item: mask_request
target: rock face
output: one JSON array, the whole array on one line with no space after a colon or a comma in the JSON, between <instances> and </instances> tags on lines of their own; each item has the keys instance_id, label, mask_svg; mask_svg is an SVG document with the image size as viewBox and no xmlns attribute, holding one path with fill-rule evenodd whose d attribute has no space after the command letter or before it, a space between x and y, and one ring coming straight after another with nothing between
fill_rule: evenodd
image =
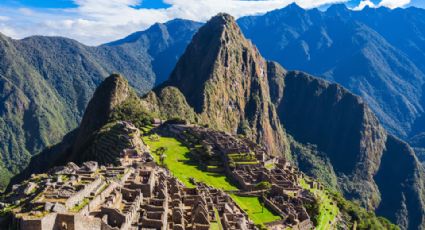
<instances>
[{"instance_id":1,"label":"rock face","mask_svg":"<svg viewBox=\"0 0 425 230\"><path fill-rule=\"evenodd\" d=\"M398 224L404 229L421 229L424 225L424 189L423 184L424 172L411 148L405 143L388 134L380 124L375 116L362 100L337 84L332 84L297 71L286 71L275 63L271 63L278 77L269 80L274 93L272 97L276 105L280 120L288 134L292 136L297 142L307 145L314 145L318 152L323 153L316 156L320 161L309 162L309 166L321 162L329 162L330 164L322 163L321 169L314 176L318 177L325 181L329 175L322 175L328 173L334 173L337 180L337 188L342 191L345 197L359 201L362 205L371 209L376 209L378 215L384 216ZM291 152L303 155L308 153L295 150L291 144ZM307 156L294 156L296 160Z\"/></svg>"},{"instance_id":2,"label":"rock face","mask_svg":"<svg viewBox=\"0 0 425 230\"><path fill-rule=\"evenodd\" d=\"M412 149L404 142L389 134L379 169L375 175L374 178L380 190L381 197L381 201L376 210L376 214L384 216L398 224L404 229L424 229L425 225L424 200L425 196L424 181L424 175L423 168L421 168Z\"/></svg>"},{"instance_id":3,"label":"rock face","mask_svg":"<svg viewBox=\"0 0 425 230\"><path fill-rule=\"evenodd\" d=\"M349 177L341 187L347 197L359 199L363 201L368 200L369 204L362 204L375 206L379 201L378 189L372 178L378 169L386 140L386 133L370 110L360 98L350 93L339 85L329 83L299 72L288 72L284 78L284 87L282 97L276 105L280 119L288 133L301 143L311 143L317 146L319 151L325 152L339 178Z\"/></svg>"},{"instance_id":4,"label":"rock face","mask_svg":"<svg viewBox=\"0 0 425 230\"><path fill-rule=\"evenodd\" d=\"M170 87L175 87L183 94L187 102L196 113L199 123L207 124L213 128L246 135L263 144L274 154L286 153L286 138L277 117L276 112L270 101L267 73L267 63L252 44L244 38L239 28L232 17L224 13L214 17L204 26L197 33L176 66L168 81L155 90L159 95Z\"/></svg>"}]
</instances>

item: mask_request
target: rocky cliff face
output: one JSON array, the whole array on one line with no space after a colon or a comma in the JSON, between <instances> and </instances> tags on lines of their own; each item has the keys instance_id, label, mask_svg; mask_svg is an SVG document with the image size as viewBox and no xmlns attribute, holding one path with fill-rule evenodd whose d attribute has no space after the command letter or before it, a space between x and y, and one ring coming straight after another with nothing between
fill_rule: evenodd
<instances>
[{"instance_id":1,"label":"rocky cliff face","mask_svg":"<svg viewBox=\"0 0 425 230\"><path fill-rule=\"evenodd\" d=\"M381 196L381 201L375 212L386 217L403 227L403 229L425 229L425 224L424 201L425 197L424 178L424 172L422 167L420 167L413 150L404 142L391 135L388 135L380 166L374 177L375 181L378 186Z\"/></svg>"},{"instance_id":2,"label":"rocky cliff face","mask_svg":"<svg viewBox=\"0 0 425 230\"><path fill-rule=\"evenodd\" d=\"M162 86L155 90L158 94L170 87L175 87L183 94L187 102L196 112L199 123L207 124L213 128L246 135L263 144L274 154L281 154L286 152L286 138L277 117L276 111L271 103L267 74L267 63L260 55L256 48L247 40L243 36L233 17L225 14L221 14L214 17L204 26L197 33L176 66L169 79Z\"/></svg>"},{"instance_id":3,"label":"rocky cliff face","mask_svg":"<svg viewBox=\"0 0 425 230\"><path fill-rule=\"evenodd\" d=\"M312 150L304 150L300 151L291 144L291 152L302 155L294 157L298 164L317 167L313 175L327 182L330 173L334 174L337 179L337 189L341 190L346 198L359 201L362 205L371 209L376 209L378 214L386 217L400 225L404 229L420 229L424 223L424 205L423 170L410 147L405 143L388 134L380 124L376 117L362 100L337 84L333 84L296 71L287 72L276 64L270 63L277 74L270 81L273 101L276 105L280 120L288 134L298 142L308 146L313 145L317 154L313 157L308 156ZM311 168L299 167L309 172ZM317 163L322 164L318 167Z\"/></svg>"},{"instance_id":4,"label":"rocky cliff face","mask_svg":"<svg viewBox=\"0 0 425 230\"><path fill-rule=\"evenodd\" d=\"M368 205L376 206L379 201L378 189L372 179L379 166L386 139L386 133L370 110L360 98L350 93L339 85L329 83L299 72L288 72L284 78L285 85L280 103L276 105L280 119L288 133L301 143L310 143L316 145L319 151L325 152L339 178L349 177L341 186L346 196L364 201L368 200Z\"/></svg>"}]
</instances>

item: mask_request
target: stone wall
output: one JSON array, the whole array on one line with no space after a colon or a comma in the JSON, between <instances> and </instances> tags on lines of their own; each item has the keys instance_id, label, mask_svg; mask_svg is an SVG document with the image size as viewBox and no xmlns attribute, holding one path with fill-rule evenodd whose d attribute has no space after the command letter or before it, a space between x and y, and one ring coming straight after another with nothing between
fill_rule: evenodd
<instances>
[{"instance_id":1,"label":"stone wall","mask_svg":"<svg viewBox=\"0 0 425 230\"><path fill-rule=\"evenodd\" d=\"M93 183L88 184L81 190L76 193L69 198L68 199L65 203L66 208L70 209L81 202L85 197L89 196L91 192L95 189L102 183L102 179L99 177L92 182Z\"/></svg>"},{"instance_id":2,"label":"stone wall","mask_svg":"<svg viewBox=\"0 0 425 230\"><path fill-rule=\"evenodd\" d=\"M264 203L266 207L270 209L274 212L278 214L282 217L283 217L283 213L281 209L279 208L268 199L266 198L264 198Z\"/></svg>"},{"instance_id":3,"label":"stone wall","mask_svg":"<svg viewBox=\"0 0 425 230\"><path fill-rule=\"evenodd\" d=\"M49 214L40 219L27 219L23 218L19 219L19 228L22 230L53 230L53 228L57 214L56 213L53 213Z\"/></svg>"},{"instance_id":4,"label":"stone wall","mask_svg":"<svg viewBox=\"0 0 425 230\"><path fill-rule=\"evenodd\" d=\"M87 205L79 211L79 214L83 215L87 215L92 211L93 211L101 205L102 205L105 200L118 185L117 183L111 182L107 188L91 200L88 205Z\"/></svg>"}]
</instances>

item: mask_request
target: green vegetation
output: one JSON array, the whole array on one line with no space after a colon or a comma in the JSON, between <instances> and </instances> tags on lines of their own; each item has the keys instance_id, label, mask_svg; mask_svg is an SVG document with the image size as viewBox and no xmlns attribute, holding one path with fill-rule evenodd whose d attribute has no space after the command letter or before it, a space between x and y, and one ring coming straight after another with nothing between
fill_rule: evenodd
<instances>
[{"instance_id":1,"label":"green vegetation","mask_svg":"<svg viewBox=\"0 0 425 230\"><path fill-rule=\"evenodd\" d=\"M237 190L237 187L231 184L224 175L216 173L204 172L200 169L196 162L193 162L190 158L190 150L186 147L180 142L174 138L166 137L161 137L156 141L151 141L149 137L144 137L144 141L150 146L152 152L154 152L161 147L165 147L167 151L163 152L168 156L164 159L164 163L169 169L173 174L176 177L184 183L187 187L193 187L189 180L192 176L196 181L203 182L214 187L224 190ZM152 154L154 158L157 162L160 162L160 156L156 154Z\"/></svg>"},{"instance_id":2,"label":"green vegetation","mask_svg":"<svg viewBox=\"0 0 425 230\"><path fill-rule=\"evenodd\" d=\"M300 183L301 187L313 193L317 200L317 204L310 208L315 213L313 221L315 224L317 230L323 230L330 229L336 218L339 212L338 208L332 198L328 196L325 190L320 190L315 188L311 188L303 178Z\"/></svg>"},{"instance_id":3,"label":"green vegetation","mask_svg":"<svg viewBox=\"0 0 425 230\"><path fill-rule=\"evenodd\" d=\"M247 197L239 196L232 194L231 195L231 196L235 201L249 216L254 222L256 224L257 224L261 225L265 223L275 221L280 219L280 216L276 215L272 212L265 208L262 212L263 206L263 205L258 197Z\"/></svg>"},{"instance_id":4,"label":"green vegetation","mask_svg":"<svg viewBox=\"0 0 425 230\"><path fill-rule=\"evenodd\" d=\"M369 212L355 203L347 200L338 192L331 192L327 190L321 190L313 188L310 188L305 179L303 179L300 184L303 188L308 190L314 194L318 200L314 207L307 207L308 210L317 212L313 221L316 225L318 230L322 229L325 230L330 228L330 227L339 213L348 225L349 223L350 230L353 226L355 222L358 229L364 230L369 229L380 229L397 230L399 228L386 219L381 217L377 217L373 212Z\"/></svg>"},{"instance_id":5,"label":"green vegetation","mask_svg":"<svg viewBox=\"0 0 425 230\"><path fill-rule=\"evenodd\" d=\"M66 175L59 175L60 178L62 182L65 182L69 180L69 177Z\"/></svg>"},{"instance_id":6,"label":"green vegetation","mask_svg":"<svg viewBox=\"0 0 425 230\"><path fill-rule=\"evenodd\" d=\"M257 162L257 160L254 154L255 153L232 153L227 155L230 160L237 162L248 162L253 161Z\"/></svg>"},{"instance_id":7,"label":"green vegetation","mask_svg":"<svg viewBox=\"0 0 425 230\"><path fill-rule=\"evenodd\" d=\"M70 211L73 212L78 212L87 205L89 204L90 200L90 199L86 197L86 198L83 199L79 204L74 206Z\"/></svg>"},{"instance_id":8,"label":"green vegetation","mask_svg":"<svg viewBox=\"0 0 425 230\"><path fill-rule=\"evenodd\" d=\"M330 193L332 197L337 203L338 207L343 215L344 220L345 218L350 223L357 223L357 229L363 230L374 229L400 230L400 228L392 223L388 220L382 217L377 217L374 212L369 212L355 203L347 200L339 193L334 192ZM348 226L351 227L353 226Z\"/></svg>"},{"instance_id":9,"label":"green vegetation","mask_svg":"<svg viewBox=\"0 0 425 230\"><path fill-rule=\"evenodd\" d=\"M142 105L139 98L137 96L134 91L130 91L130 96L122 103L118 107L114 109L113 113L111 114L110 121L129 121L134 124L137 128L141 128L151 124L153 117Z\"/></svg>"},{"instance_id":10,"label":"green vegetation","mask_svg":"<svg viewBox=\"0 0 425 230\"><path fill-rule=\"evenodd\" d=\"M213 187L227 191L237 190L237 187L230 182L223 174L206 172L201 170L196 162L193 162L190 157L190 149L174 138L168 137L160 137L159 140L151 141L149 137L145 135L144 139L145 143L150 146L152 152L162 147L166 147L165 153L168 157L164 159L164 163L173 174L176 177L188 187L195 187L191 182L191 178L199 182L203 182ZM233 195L231 195L234 200L242 209L246 211L250 218L257 224L262 224L280 219L280 217L272 213L270 210L266 209L262 212L262 205L258 197L244 197ZM153 154L154 159L159 163L159 155Z\"/></svg>"},{"instance_id":11,"label":"green vegetation","mask_svg":"<svg viewBox=\"0 0 425 230\"><path fill-rule=\"evenodd\" d=\"M213 230L223 230L223 229L220 217L217 209L215 207L214 209L215 219L217 220L216 222L212 222L210 226L210 229Z\"/></svg>"}]
</instances>

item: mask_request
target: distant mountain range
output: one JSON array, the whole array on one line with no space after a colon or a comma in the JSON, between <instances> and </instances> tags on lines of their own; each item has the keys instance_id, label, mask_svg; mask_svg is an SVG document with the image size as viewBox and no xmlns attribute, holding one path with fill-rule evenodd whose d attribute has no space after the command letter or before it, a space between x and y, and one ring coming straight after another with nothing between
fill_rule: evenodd
<instances>
[{"instance_id":1,"label":"distant mountain range","mask_svg":"<svg viewBox=\"0 0 425 230\"><path fill-rule=\"evenodd\" d=\"M424 113L423 85L425 81L425 10L414 8L392 10L385 8L366 8L361 11L350 11L343 5L332 5L325 13L316 9L310 10L305 10L294 4L283 9L270 12L262 16L245 17L238 20L239 24L247 37L251 39L265 57L280 63L289 69L299 69L341 84L365 99L389 131L405 139L421 133L425 128L422 117Z\"/></svg>"}]
</instances>

